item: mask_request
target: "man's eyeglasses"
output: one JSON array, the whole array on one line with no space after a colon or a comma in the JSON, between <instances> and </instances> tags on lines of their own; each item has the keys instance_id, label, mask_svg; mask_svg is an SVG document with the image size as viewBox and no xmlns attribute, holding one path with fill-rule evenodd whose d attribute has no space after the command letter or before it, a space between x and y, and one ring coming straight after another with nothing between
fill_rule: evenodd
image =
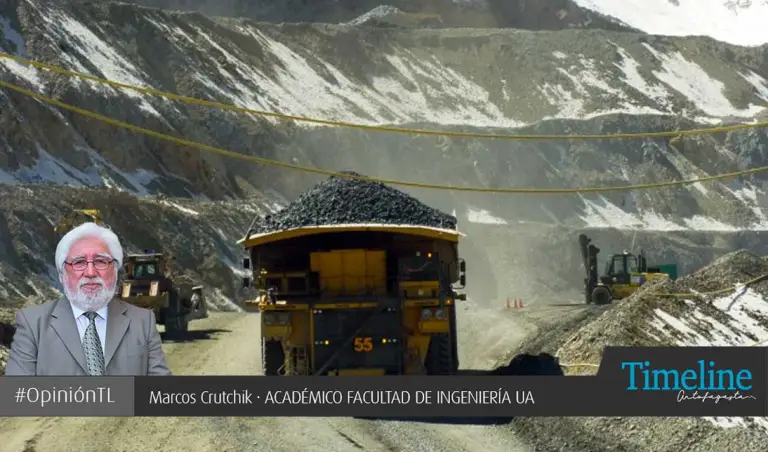
<instances>
[{"instance_id":1,"label":"man's eyeglasses","mask_svg":"<svg viewBox=\"0 0 768 452\"><path fill-rule=\"evenodd\" d=\"M95 270L108 270L114 261L114 259L108 258L98 258L91 261L83 259L78 259L65 263L70 266L77 271L83 271L87 269L89 263L93 263Z\"/></svg>"}]
</instances>

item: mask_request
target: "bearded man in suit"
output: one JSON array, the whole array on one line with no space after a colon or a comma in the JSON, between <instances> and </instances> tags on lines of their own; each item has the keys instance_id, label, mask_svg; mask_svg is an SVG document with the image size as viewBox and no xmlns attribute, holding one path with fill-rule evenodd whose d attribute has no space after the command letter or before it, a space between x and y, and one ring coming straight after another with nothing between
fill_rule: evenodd
<instances>
[{"instance_id":1,"label":"bearded man in suit","mask_svg":"<svg viewBox=\"0 0 768 452\"><path fill-rule=\"evenodd\" d=\"M60 299L22 309L16 313L16 327L6 368L6 376L40 376L118 375L127 376L170 375L153 311L129 304L116 297L119 271L122 265L123 251L119 240L112 230L90 221L71 230L60 239L55 254L55 263L65 296Z\"/></svg>"}]
</instances>

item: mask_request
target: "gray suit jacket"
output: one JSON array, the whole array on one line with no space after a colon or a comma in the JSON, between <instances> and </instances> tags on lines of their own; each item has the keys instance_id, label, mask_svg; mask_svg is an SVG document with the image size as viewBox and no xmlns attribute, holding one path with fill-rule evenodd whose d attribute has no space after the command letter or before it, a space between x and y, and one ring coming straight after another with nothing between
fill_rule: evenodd
<instances>
[{"instance_id":1,"label":"gray suit jacket","mask_svg":"<svg viewBox=\"0 0 768 452\"><path fill-rule=\"evenodd\" d=\"M74 316L69 302L65 297L45 304L24 308L16 313L16 331L11 344L10 356L6 365L6 376L24 375L69 376L87 375L85 356ZM105 348L105 375L139 376L152 375L170 375L153 311L131 305L116 298L109 303L108 308Z\"/></svg>"}]
</instances>

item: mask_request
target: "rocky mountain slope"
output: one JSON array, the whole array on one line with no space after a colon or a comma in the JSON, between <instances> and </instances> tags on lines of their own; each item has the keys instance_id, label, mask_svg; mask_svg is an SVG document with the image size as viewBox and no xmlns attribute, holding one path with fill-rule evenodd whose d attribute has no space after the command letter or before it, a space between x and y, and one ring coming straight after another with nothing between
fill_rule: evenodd
<instances>
[{"instance_id":1,"label":"rocky mountain slope","mask_svg":"<svg viewBox=\"0 0 768 452\"><path fill-rule=\"evenodd\" d=\"M359 23L374 24L384 26L423 26L441 28L459 27L492 28L552 29L573 28L593 28L620 29L628 27L613 18L606 17L582 7L572 0L552 0L545 2L534 0L429 0L425 1L391 0L384 3L377 0L317 0L310 2L292 0L277 2L266 0L245 1L235 0L132 0L136 5L197 12L211 16L242 17L257 21L276 22Z\"/></svg>"},{"instance_id":2,"label":"rocky mountain slope","mask_svg":"<svg viewBox=\"0 0 768 452\"><path fill-rule=\"evenodd\" d=\"M239 20L215 20L196 14L180 14L113 3L81 2L61 7L23 1L4 13L4 48L64 67L130 83L260 109L364 123L417 124L426 127L524 128L520 132L601 133L689 128L704 123L754 119L768 102L764 49L745 49L698 38L669 38L600 30L533 31L460 29L442 30L396 30L324 25L275 25ZM5 60L3 76L67 102L143 126L241 152L337 169L341 165L378 175L432 182L512 187L610 185L693 177L757 166L765 163L765 135L759 130L680 140L529 142L428 138L336 129L311 130L296 124L273 124L254 117L169 102L38 71ZM4 92L3 124L9 132L3 143L3 181L42 181L117 185L137 192L160 191L177 195L202 194L215 198L241 194L250 187L306 188L295 173L254 168L115 129L68 113L61 114L17 94ZM521 197L503 197L515 203L514 217L547 216L554 210L559 220L609 215L608 209L639 210L662 227L672 227L655 217L675 209L677 222L702 214L713 227L712 218L729 223L740 217L744 226L761 222L754 210L754 198L762 201L762 176L754 176L749 186L727 183L610 198L612 205L592 196L588 202L572 197L532 198L535 209L517 209Z\"/></svg>"},{"instance_id":3,"label":"rocky mountain slope","mask_svg":"<svg viewBox=\"0 0 768 452\"><path fill-rule=\"evenodd\" d=\"M529 30L464 28L415 29L343 24L275 24L147 8L121 3L84 1L66 2L11 0L0 13L0 46L7 52L105 78L250 108L343 121L477 132L581 134L675 130L764 119L768 96L768 47L744 48L703 38L653 36L611 25L583 29L527 23ZM768 137L762 128L695 137L621 140L522 141L419 136L316 126L180 103L75 79L0 60L2 78L65 102L140 126L246 154L332 170L354 170L368 175L455 186L554 188L638 184L699 177L768 165ZM509 271L487 261L485 249L526 236L527 248L501 252L505 261L528 262L520 277L537 283L509 289L549 298L537 285L571 287L580 280L573 229L613 227L624 231L602 243L607 253L627 246L634 236L662 236L669 246L658 259L677 259L690 271L704 264L713 250L731 251L730 244L761 243L762 231L768 229L765 173L743 178L674 188L592 195L502 195L407 189L410 193L459 218L459 228L470 232L463 253L477 258L480 298L496 298L507 293ZM257 196L292 199L320 178L285 169L249 164L136 134L37 102L15 92L1 90L0 124L4 132L0 145L0 182L8 185L49 183L79 186L105 186L140 195L156 193L202 201ZM570 247L556 256L551 276L532 270L532 263L552 265L551 258L532 245L551 243ZM541 17L570 3L540 2ZM394 5L404 11L422 12L441 2L417 2L423 9ZM530 4L516 2L515 6L532 12ZM151 6L176 6L152 1ZM487 285L485 278L503 282Z\"/></svg>"}]
</instances>

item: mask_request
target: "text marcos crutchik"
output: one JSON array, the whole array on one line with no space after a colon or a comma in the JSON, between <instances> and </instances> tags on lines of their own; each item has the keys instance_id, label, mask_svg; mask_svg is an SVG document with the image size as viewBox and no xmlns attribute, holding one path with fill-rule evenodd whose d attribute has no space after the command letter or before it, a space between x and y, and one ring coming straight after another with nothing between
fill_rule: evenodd
<instances>
[{"instance_id":1,"label":"text marcos crutchik","mask_svg":"<svg viewBox=\"0 0 768 452\"><path fill-rule=\"evenodd\" d=\"M243 390L183 392L150 391L149 403L155 405L188 405L200 403L207 405L231 405L259 403L265 405L398 405L419 404L490 405L535 404L535 400L531 391L486 390L370 390L365 391L353 390L348 391L330 390L325 391L317 390L275 390L267 391L262 395L254 395L252 391L243 388Z\"/></svg>"}]
</instances>

